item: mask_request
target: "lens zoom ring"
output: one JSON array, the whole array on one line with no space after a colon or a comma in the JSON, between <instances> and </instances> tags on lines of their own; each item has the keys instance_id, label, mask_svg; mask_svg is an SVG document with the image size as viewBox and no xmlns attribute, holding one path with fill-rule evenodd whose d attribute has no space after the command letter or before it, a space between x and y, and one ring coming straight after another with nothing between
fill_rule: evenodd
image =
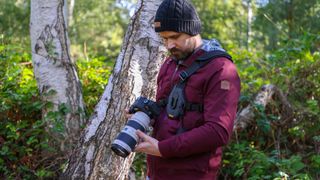
<instances>
[{"instance_id":1,"label":"lens zoom ring","mask_svg":"<svg viewBox=\"0 0 320 180\"><path fill-rule=\"evenodd\" d=\"M132 120L130 120L129 122L128 120L127 126L131 126L133 128L137 130L138 129L142 131L143 132L145 132L145 128L140 124L136 121Z\"/></svg>"},{"instance_id":2,"label":"lens zoom ring","mask_svg":"<svg viewBox=\"0 0 320 180\"><path fill-rule=\"evenodd\" d=\"M129 135L125 133L120 133L117 139L118 139L128 144L131 149L132 150L133 150L137 142L134 138Z\"/></svg>"}]
</instances>

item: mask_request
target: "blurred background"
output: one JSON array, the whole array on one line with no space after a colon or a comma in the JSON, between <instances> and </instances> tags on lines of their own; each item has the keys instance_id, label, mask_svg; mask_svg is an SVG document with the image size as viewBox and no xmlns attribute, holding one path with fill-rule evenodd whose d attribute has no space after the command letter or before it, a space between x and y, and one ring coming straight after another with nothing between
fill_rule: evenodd
<instances>
[{"instance_id":1,"label":"blurred background","mask_svg":"<svg viewBox=\"0 0 320 180\"><path fill-rule=\"evenodd\" d=\"M295 112L288 118L282 113L277 99L265 107L255 105L255 122L245 129L235 133L231 142L225 149L224 158L220 175L220 179L320 179L320 33L320 0L193 0L203 24L202 38L207 39L216 38L232 56L240 74L242 82L242 90L239 105L239 112L251 103L262 86L266 84L273 84L279 88L288 100ZM31 51L29 27L30 13L30 1L24 0L0 0L0 177L6 177L10 179L54 178L63 167L52 166L53 162L41 157L39 152L44 149L51 150L48 143L41 119L41 110L42 106L32 68ZM87 116L91 114L108 81L109 76L121 47L123 38L135 7L135 0L68 0L68 33L70 40L72 58L76 64L82 84ZM143 155L138 154L132 168L138 178L145 176L145 160Z\"/></svg>"}]
</instances>

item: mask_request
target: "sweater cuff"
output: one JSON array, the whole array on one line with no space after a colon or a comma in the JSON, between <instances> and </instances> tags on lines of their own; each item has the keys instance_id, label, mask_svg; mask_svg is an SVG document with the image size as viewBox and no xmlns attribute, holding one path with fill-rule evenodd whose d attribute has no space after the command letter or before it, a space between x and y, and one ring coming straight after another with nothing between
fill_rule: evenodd
<instances>
[{"instance_id":1,"label":"sweater cuff","mask_svg":"<svg viewBox=\"0 0 320 180\"><path fill-rule=\"evenodd\" d=\"M171 146L170 140L168 138L167 140L159 141L158 143L158 147L161 154L163 158L169 158L174 156Z\"/></svg>"}]
</instances>

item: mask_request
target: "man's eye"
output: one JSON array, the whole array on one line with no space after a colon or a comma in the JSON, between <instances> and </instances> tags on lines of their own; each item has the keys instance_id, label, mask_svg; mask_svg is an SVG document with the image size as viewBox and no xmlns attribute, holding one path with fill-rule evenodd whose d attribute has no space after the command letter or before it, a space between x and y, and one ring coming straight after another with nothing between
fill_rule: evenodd
<instances>
[{"instance_id":1,"label":"man's eye","mask_svg":"<svg viewBox=\"0 0 320 180\"><path fill-rule=\"evenodd\" d=\"M177 36L173 36L172 39L176 39L175 40L179 38L179 35L175 35Z\"/></svg>"}]
</instances>

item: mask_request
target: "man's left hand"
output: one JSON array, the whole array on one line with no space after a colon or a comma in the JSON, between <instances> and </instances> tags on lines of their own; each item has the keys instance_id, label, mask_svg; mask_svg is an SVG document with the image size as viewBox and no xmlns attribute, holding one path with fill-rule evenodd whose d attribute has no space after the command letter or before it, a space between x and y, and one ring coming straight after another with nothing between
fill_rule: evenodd
<instances>
[{"instance_id":1,"label":"man's left hand","mask_svg":"<svg viewBox=\"0 0 320 180\"><path fill-rule=\"evenodd\" d=\"M161 157L161 154L159 150L158 144L158 140L155 139L147 135L139 130L137 130L136 133L141 140L135 148L135 151L138 152L142 152L150 155L159 156Z\"/></svg>"}]
</instances>

